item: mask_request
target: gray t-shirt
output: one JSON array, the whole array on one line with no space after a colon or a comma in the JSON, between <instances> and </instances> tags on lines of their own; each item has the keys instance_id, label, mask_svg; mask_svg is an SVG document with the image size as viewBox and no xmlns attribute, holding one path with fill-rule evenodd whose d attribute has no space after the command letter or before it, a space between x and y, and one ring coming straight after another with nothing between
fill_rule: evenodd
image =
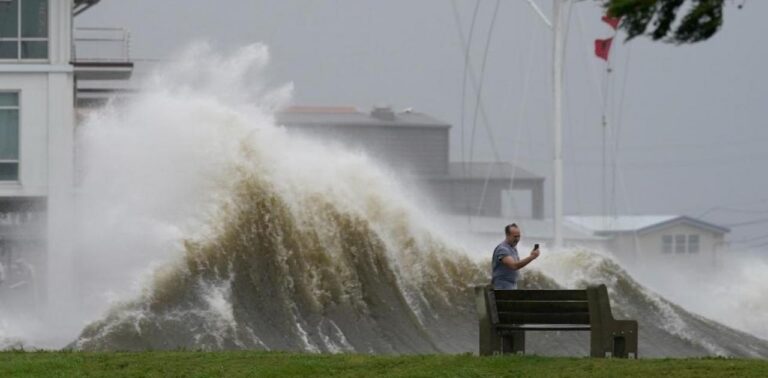
<instances>
[{"instance_id":1,"label":"gray t-shirt","mask_svg":"<svg viewBox=\"0 0 768 378\"><path fill-rule=\"evenodd\" d=\"M514 260L519 261L517 249L509 244L505 241L503 241L494 249L492 263L492 283L500 280L512 283L516 283L519 277L519 272L516 270L508 267L501 262L502 259L507 256L512 256Z\"/></svg>"}]
</instances>

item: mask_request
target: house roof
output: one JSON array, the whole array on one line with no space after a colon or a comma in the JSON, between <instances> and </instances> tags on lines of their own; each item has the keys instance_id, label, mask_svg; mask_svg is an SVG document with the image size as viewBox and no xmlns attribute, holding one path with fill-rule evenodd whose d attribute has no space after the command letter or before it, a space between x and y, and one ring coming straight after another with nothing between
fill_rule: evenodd
<instances>
[{"instance_id":1,"label":"house roof","mask_svg":"<svg viewBox=\"0 0 768 378\"><path fill-rule=\"evenodd\" d=\"M729 233L730 229L694 218L682 215L625 215L621 216L569 216L565 217L566 222L589 231L602 234L609 233L632 232L644 233L671 226L682 223L688 224L695 227L706 229L713 232L720 233Z\"/></svg>"},{"instance_id":2,"label":"house roof","mask_svg":"<svg viewBox=\"0 0 768 378\"><path fill-rule=\"evenodd\" d=\"M276 114L276 118L279 124L290 126L352 126L427 127L450 128L449 124L422 113L409 110L398 112L394 112L386 108L374 108L374 112L378 109L390 114L391 118L374 116L371 112L362 112L352 107L337 106L331 107L301 106L295 106L286 109Z\"/></svg>"}]
</instances>

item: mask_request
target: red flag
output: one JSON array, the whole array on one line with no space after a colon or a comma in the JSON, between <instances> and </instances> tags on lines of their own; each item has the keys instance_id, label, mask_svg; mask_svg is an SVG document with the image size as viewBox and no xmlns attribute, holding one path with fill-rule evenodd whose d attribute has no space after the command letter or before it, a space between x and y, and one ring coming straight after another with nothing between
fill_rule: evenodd
<instances>
[{"instance_id":1,"label":"red flag","mask_svg":"<svg viewBox=\"0 0 768 378\"><path fill-rule=\"evenodd\" d=\"M607 61L609 53L613 38L604 39L595 39L595 52L596 56L602 59Z\"/></svg>"},{"instance_id":2,"label":"red flag","mask_svg":"<svg viewBox=\"0 0 768 378\"><path fill-rule=\"evenodd\" d=\"M606 14L602 17L602 21L603 21L612 27L614 30L617 29L620 19L618 18L611 17Z\"/></svg>"}]
</instances>

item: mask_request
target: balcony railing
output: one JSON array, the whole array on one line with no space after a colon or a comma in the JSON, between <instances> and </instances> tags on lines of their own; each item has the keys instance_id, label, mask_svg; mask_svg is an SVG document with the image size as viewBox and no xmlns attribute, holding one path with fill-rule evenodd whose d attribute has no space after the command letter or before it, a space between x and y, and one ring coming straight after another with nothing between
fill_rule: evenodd
<instances>
[{"instance_id":1,"label":"balcony railing","mask_svg":"<svg viewBox=\"0 0 768 378\"><path fill-rule=\"evenodd\" d=\"M72 55L73 62L103 62L126 63L131 61L131 39L130 32L123 28L99 27L79 27L74 29L74 39Z\"/></svg>"},{"instance_id":2,"label":"balcony railing","mask_svg":"<svg viewBox=\"0 0 768 378\"><path fill-rule=\"evenodd\" d=\"M122 28L100 27L79 27L74 30L72 57L72 63L75 68L75 75L78 80L124 80L131 77L134 66L131 57L131 40L129 31Z\"/></svg>"}]
</instances>

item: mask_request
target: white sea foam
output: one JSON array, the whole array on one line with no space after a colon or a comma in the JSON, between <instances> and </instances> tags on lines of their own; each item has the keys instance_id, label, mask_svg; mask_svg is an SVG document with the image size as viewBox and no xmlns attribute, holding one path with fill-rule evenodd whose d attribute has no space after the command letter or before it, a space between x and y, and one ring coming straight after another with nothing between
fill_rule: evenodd
<instances>
[{"instance_id":1,"label":"white sea foam","mask_svg":"<svg viewBox=\"0 0 768 378\"><path fill-rule=\"evenodd\" d=\"M654 267L632 267L628 269L639 282L673 302L691 311L726 325L768 340L768 283L768 260L762 254L730 254L716 267L709 265L702 267L694 265L684 267L659 265Z\"/></svg>"}]
</instances>

